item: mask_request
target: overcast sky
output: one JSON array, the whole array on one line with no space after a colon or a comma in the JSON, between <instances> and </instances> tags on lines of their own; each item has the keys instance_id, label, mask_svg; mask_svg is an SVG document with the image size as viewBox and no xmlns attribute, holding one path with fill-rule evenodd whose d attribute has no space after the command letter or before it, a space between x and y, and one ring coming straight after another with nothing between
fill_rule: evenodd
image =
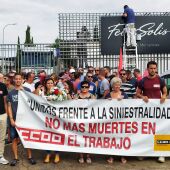
<instances>
[{"instance_id":1,"label":"overcast sky","mask_svg":"<svg viewBox=\"0 0 170 170\"><path fill-rule=\"evenodd\" d=\"M25 31L28 24L31 28L31 34L34 38L34 43L51 43L55 40L58 35L58 13L65 12L63 13L82 12L109 12L107 13L114 12L123 12L123 6L126 4L133 8L137 12L166 12L170 11L170 0L111 0L0 0L0 36L1 44L2 40L3 29L6 24L17 23L17 25L13 26L9 26L5 28L5 43L17 43L17 38L19 35L21 43L24 43L25 39Z\"/></svg>"}]
</instances>

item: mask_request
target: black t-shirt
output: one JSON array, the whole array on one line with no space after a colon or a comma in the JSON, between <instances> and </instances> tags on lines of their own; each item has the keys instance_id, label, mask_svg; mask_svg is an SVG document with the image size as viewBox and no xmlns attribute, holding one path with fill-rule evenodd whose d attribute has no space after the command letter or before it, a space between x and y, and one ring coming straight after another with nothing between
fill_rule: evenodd
<instances>
[{"instance_id":1,"label":"black t-shirt","mask_svg":"<svg viewBox=\"0 0 170 170\"><path fill-rule=\"evenodd\" d=\"M4 114L5 113L6 113L5 109L4 100L4 96L7 96L8 92L5 84L0 82L0 115Z\"/></svg>"},{"instance_id":2,"label":"black t-shirt","mask_svg":"<svg viewBox=\"0 0 170 170\"><path fill-rule=\"evenodd\" d=\"M18 105L18 94L19 90L14 89L10 92L9 93L7 97L7 102L10 102L11 104L12 111L13 115L13 119L16 120L16 116ZM28 87L23 87L25 91L31 92L30 89L26 88Z\"/></svg>"}]
</instances>

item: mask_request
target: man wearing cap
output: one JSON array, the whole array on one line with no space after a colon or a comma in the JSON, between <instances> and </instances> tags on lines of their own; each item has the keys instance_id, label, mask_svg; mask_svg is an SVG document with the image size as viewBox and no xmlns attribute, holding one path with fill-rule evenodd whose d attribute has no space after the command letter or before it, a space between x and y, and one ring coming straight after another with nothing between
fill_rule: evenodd
<instances>
[{"instance_id":1,"label":"man wearing cap","mask_svg":"<svg viewBox=\"0 0 170 170\"><path fill-rule=\"evenodd\" d=\"M71 82L75 81L75 76L74 78L75 70L74 68L71 68L69 71L70 80Z\"/></svg>"},{"instance_id":2,"label":"man wearing cap","mask_svg":"<svg viewBox=\"0 0 170 170\"><path fill-rule=\"evenodd\" d=\"M125 24L127 25L125 25L127 37L126 46L129 47L135 47L136 45L136 37L135 22L135 14L133 10L134 9L129 8L128 5L125 5L124 7L124 11L123 16L125 19Z\"/></svg>"}]
</instances>

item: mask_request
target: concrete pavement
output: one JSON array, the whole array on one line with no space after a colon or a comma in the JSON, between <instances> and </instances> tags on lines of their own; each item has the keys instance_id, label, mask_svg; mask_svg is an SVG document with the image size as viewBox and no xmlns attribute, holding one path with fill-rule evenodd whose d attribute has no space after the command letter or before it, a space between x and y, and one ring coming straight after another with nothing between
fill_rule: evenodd
<instances>
[{"instance_id":1,"label":"concrete pavement","mask_svg":"<svg viewBox=\"0 0 170 170\"><path fill-rule=\"evenodd\" d=\"M76 153L60 153L61 158L61 162L57 164L52 163L52 162L48 164L44 164L43 161L45 155L45 151L35 150L33 151L33 155L37 162L37 164L35 165L30 165L28 162L26 152L22 145L19 145L19 151L18 149L19 155L19 163L14 167L12 167L8 165L0 165L0 170L56 170L107 170L170 170L170 158L166 158L166 162L164 163L158 163L156 158L145 158L145 160L141 161L137 160L137 158L133 157L131 157L127 158L128 162L124 165L120 162L119 157L115 157L115 159L114 163L110 165L106 161L106 156L102 155L92 155L92 161L93 161L91 165L84 163L86 164L80 164L77 162L78 154ZM13 155L11 149L11 145L9 144L10 145L6 145L5 152L5 158L9 160L13 159Z\"/></svg>"}]
</instances>

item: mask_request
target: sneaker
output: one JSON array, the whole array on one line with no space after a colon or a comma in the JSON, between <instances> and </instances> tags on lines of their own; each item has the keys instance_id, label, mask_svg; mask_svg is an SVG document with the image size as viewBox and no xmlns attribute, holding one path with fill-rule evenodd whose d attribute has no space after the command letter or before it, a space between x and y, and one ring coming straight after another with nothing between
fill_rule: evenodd
<instances>
[{"instance_id":1,"label":"sneaker","mask_svg":"<svg viewBox=\"0 0 170 170\"><path fill-rule=\"evenodd\" d=\"M131 48L136 48L137 44L131 44Z\"/></svg>"},{"instance_id":2,"label":"sneaker","mask_svg":"<svg viewBox=\"0 0 170 170\"><path fill-rule=\"evenodd\" d=\"M126 164L127 162L128 161L124 158L126 157L121 157L121 160L122 164Z\"/></svg>"},{"instance_id":3,"label":"sneaker","mask_svg":"<svg viewBox=\"0 0 170 170\"><path fill-rule=\"evenodd\" d=\"M35 165L36 163L36 161L32 158L28 158L28 160L31 165Z\"/></svg>"},{"instance_id":4,"label":"sneaker","mask_svg":"<svg viewBox=\"0 0 170 170\"><path fill-rule=\"evenodd\" d=\"M91 164L92 162L91 158L87 158L86 161L87 164Z\"/></svg>"},{"instance_id":5,"label":"sneaker","mask_svg":"<svg viewBox=\"0 0 170 170\"><path fill-rule=\"evenodd\" d=\"M19 160L18 159L14 159L10 162L10 166L16 166L16 165Z\"/></svg>"},{"instance_id":6,"label":"sneaker","mask_svg":"<svg viewBox=\"0 0 170 170\"><path fill-rule=\"evenodd\" d=\"M158 160L158 162L163 163L165 162L165 157L159 157Z\"/></svg>"},{"instance_id":7,"label":"sneaker","mask_svg":"<svg viewBox=\"0 0 170 170\"><path fill-rule=\"evenodd\" d=\"M126 48L129 49L132 47L130 45L126 45Z\"/></svg>"},{"instance_id":8,"label":"sneaker","mask_svg":"<svg viewBox=\"0 0 170 170\"><path fill-rule=\"evenodd\" d=\"M8 159L7 161L3 156L1 157L0 158L0 164L1 164L5 165L9 163Z\"/></svg>"},{"instance_id":9,"label":"sneaker","mask_svg":"<svg viewBox=\"0 0 170 170\"><path fill-rule=\"evenodd\" d=\"M109 157L111 158L107 159L107 162L110 164L112 164L114 160L113 157Z\"/></svg>"}]
</instances>

